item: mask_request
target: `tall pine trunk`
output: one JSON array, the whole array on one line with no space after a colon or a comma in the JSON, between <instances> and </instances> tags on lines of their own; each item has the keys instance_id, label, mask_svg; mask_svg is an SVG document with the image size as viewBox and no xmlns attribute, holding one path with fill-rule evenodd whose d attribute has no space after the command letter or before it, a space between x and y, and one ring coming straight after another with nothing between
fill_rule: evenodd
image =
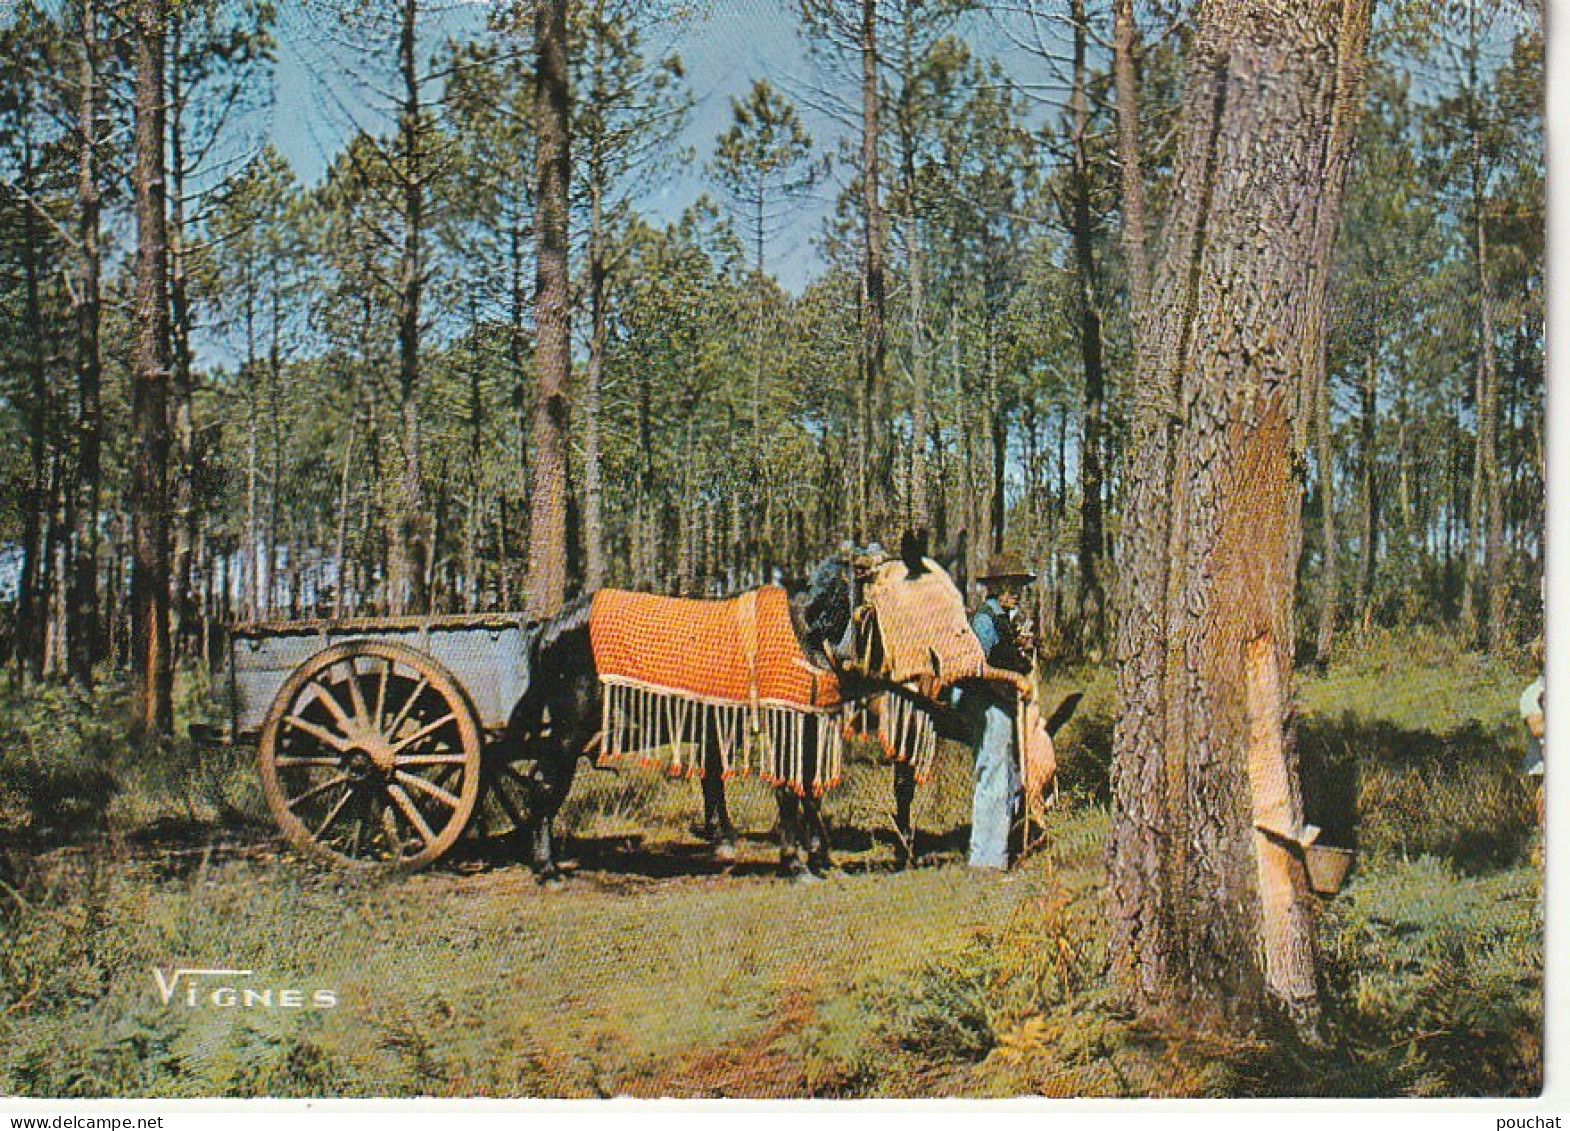
<instances>
[{"instance_id":1,"label":"tall pine trunk","mask_svg":"<svg viewBox=\"0 0 1570 1131\"><path fill-rule=\"evenodd\" d=\"M1090 117L1086 90L1088 30L1084 0L1070 0L1074 45L1074 63L1070 102L1072 153L1071 235L1074 253L1079 340L1083 375L1083 405L1080 456L1081 519L1078 551L1080 632L1083 644L1090 649L1099 649L1105 637L1105 596L1100 572L1105 530L1103 513L1105 380L1102 329L1093 245L1090 156L1088 150Z\"/></svg>"},{"instance_id":2,"label":"tall pine trunk","mask_svg":"<svg viewBox=\"0 0 1570 1131\"><path fill-rule=\"evenodd\" d=\"M927 451L929 420L929 384L925 321L925 271L922 226L918 218L910 222L909 274L910 306L909 325L912 402L909 471L910 480L908 513L910 524L917 529L930 529L932 525Z\"/></svg>"},{"instance_id":3,"label":"tall pine trunk","mask_svg":"<svg viewBox=\"0 0 1570 1131\"><path fill-rule=\"evenodd\" d=\"M1320 582L1321 598L1315 648L1315 663L1321 666L1326 665L1332 657L1339 602L1339 558L1335 523L1334 456L1330 415L1331 400L1328 373L1320 371L1314 406L1314 425L1316 468L1319 481L1321 536L1323 547Z\"/></svg>"},{"instance_id":4,"label":"tall pine trunk","mask_svg":"<svg viewBox=\"0 0 1570 1131\"><path fill-rule=\"evenodd\" d=\"M17 621L17 656L22 671L35 680L43 676L48 598L44 581L48 574L45 535L50 501L48 457L50 446L49 428L50 418L47 376L47 329L43 320L41 299L43 239L34 209L29 202L21 208L22 230L20 253L22 261L25 323L33 331L26 335L28 343L24 364L27 381L28 472L23 501L23 537ZM23 122L21 140L21 187L30 199L35 199L35 157L30 123Z\"/></svg>"},{"instance_id":5,"label":"tall pine trunk","mask_svg":"<svg viewBox=\"0 0 1570 1131\"><path fill-rule=\"evenodd\" d=\"M1337 224L1370 18L1370 0L1251 0L1200 5L1188 63L1174 185L1148 305L1136 313L1150 346L1140 365L1119 556L1124 584L1118 612L1119 709L1114 738L1114 820L1109 893L1114 969L1138 1008L1251 1024L1276 1006L1309 1033L1320 1015L1311 903L1301 851L1302 804L1290 731L1293 590L1301 537L1301 487L1297 477L1323 345L1330 238Z\"/></svg>"},{"instance_id":6,"label":"tall pine trunk","mask_svg":"<svg viewBox=\"0 0 1570 1131\"><path fill-rule=\"evenodd\" d=\"M133 451L129 502L132 513L131 644L132 689L130 730L133 741L142 742L170 733L172 726L172 670L170 650L170 573L169 422L170 342L165 172L164 47L167 18L166 0L138 0L134 15L133 50L135 74L135 197L137 240L132 390Z\"/></svg>"},{"instance_id":7,"label":"tall pine trunk","mask_svg":"<svg viewBox=\"0 0 1570 1131\"><path fill-rule=\"evenodd\" d=\"M536 13L535 117L536 121L536 394L533 418L528 611L537 617L553 614L565 600L567 581L567 433L569 416L568 387L571 365L571 310L568 233L568 201L570 174L569 100L566 20L567 0L539 0Z\"/></svg>"},{"instance_id":8,"label":"tall pine trunk","mask_svg":"<svg viewBox=\"0 0 1570 1131\"><path fill-rule=\"evenodd\" d=\"M1482 648L1493 648L1501 629L1505 586L1502 556L1503 511L1498 446L1499 416L1499 384L1495 340L1495 318L1487 271L1488 245L1479 190L1475 223L1475 254L1479 288L1480 342L1476 411L1477 439L1473 481L1473 499L1470 515L1475 532L1468 535L1474 544L1480 543L1481 555L1469 554L1469 563L1481 569L1469 580L1474 602L1478 600L1477 590L1482 590L1477 639Z\"/></svg>"},{"instance_id":9,"label":"tall pine trunk","mask_svg":"<svg viewBox=\"0 0 1570 1131\"><path fill-rule=\"evenodd\" d=\"M637 587L646 590L652 588L661 574L658 529L660 504L656 490L657 478L655 465L652 411L652 391L649 376L643 367L639 367L637 376L638 412L638 463L637 482L638 518L635 529L637 551L635 555Z\"/></svg>"},{"instance_id":10,"label":"tall pine trunk","mask_svg":"<svg viewBox=\"0 0 1570 1131\"><path fill-rule=\"evenodd\" d=\"M995 328L989 316L986 329L986 355L984 377L986 387L984 420L989 440L988 522L990 554L994 557L1002 553L1006 538L1007 516L1006 481L1008 428L1004 402L999 389L996 356Z\"/></svg>"},{"instance_id":11,"label":"tall pine trunk","mask_svg":"<svg viewBox=\"0 0 1570 1131\"><path fill-rule=\"evenodd\" d=\"M66 596L71 567L70 533L75 520L71 500L72 490L65 452L57 445L52 452L48 494L49 510L44 549L43 570L39 588L43 617L43 673L46 678L55 678L66 674Z\"/></svg>"},{"instance_id":12,"label":"tall pine trunk","mask_svg":"<svg viewBox=\"0 0 1570 1131\"><path fill-rule=\"evenodd\" d=\"M591 334L584 393L584 579L586 588L591 591L603 585L606 569L603 524L603 475L600 433L601 385L608 330L606 304L606 251L603 227L602 185L594 180L591 184L591 225L589 257L589 295L591 307Z\"/></svg>"},{"instance_id":13,"label":"tall pine trunk","mask_svg":"<svg viewBox=\"0 0 1570 1131\"><path fill-rule=\"evenodd\" d=\"M101 362L99 337L101 314L101 262L100 239L101 194L98 180L97 121L99 110L97 0L83 0L81 7L82 58L79 79L78 225L80 253L76 318L77 450L74 552L68 614L67 643L69 673L80 688L90 686L99 650L98 585L101 427L100 402Z\"/></svg>"},{"instance_id":14,"label":"tall pine trunk","mask_svg":"<svg viewBox=\"0 0 1570 1131\"><path fill-rule=\"evenodd\" d=\"M1370 347L1360 391L1359 429L1360 433L1360 555L1358 569L1357 594L1362 624L1365 631L1371 627L1373 620L1380 514L1380 499L1378 483L1377 420L1378 405L1377 388L1377 353Z\"/></svg>"},{"instance_id":15,"label":"tall pine trunk","mask_svg":"<svg viewBox=\"0 0 1570 1131\"><path fill-rule=\"evenodd\" d=\"M908 3L901 5L903 48L900 55L902 69L896 119L899 145L900 188L906 214L902 225L905 234L908 283L907 330L912 402L905 518L911 528L931 530L932 510L928 474L927 439L929 424L929 367L927 350L925 233L917 177L917 134L915 94L918 81L915 42L916 5Z\"/></svg>"},{"instance_id":16,"label":"tall pine trunk","mask_svg":"<svg viewBox=\"0 0 1570 1131\"><path fill-rule=\"evenodd\" d=\"M403 0L398 53L403 92L399 108L398 140L401 153L401 215L403 242L400 251L397 310L399 358L399 434L401 453L398 490L397 545L393 558L396 571L390 594L394 613L424 613L429 605L429 521L425 513L420 397L421 375L421 317L424 276L425 175L421 135L423 128L416 49L417 0Z\"/></svg>"},{"instance_id":17,"label":"tall pine trunk","mask_svg":"<svg viewBox=\"0 0 1570 1131\"><path fill-rule=\"evenodd\" d=\"M527 337L525 319L529 304L527 289L526 259L527 233L520 219L514 216L508 226L508 321L507 350L508 370L513 382L513 401L515 408L517 489L520 501L528 514L530 494L529 428L531 423L530 368L526 357Z\"/></svg>"},{"instance_id":18,"label":"tall pine trunk","mask_svg":"<svg viewBox=\"0 0 1570 1131\"><path fill-rule=\"evenodd\" d=\"M1146 237L1145 198L1140 140L1138 61L1140 38L1133 10L1133 0L1114 0L1114 82L1118 137L1122 223L1120 243L1129 279L1129 306L1132 311L1144 311L1148 298L1148 260L1145 247ZM1135 355L1143 344L1135 326Z\"/></svg>"},{"instance_id":19,"label":"tall pine trunk","mask_svg":"<svg viewBox=\"0 0 1570 1131\"><path fill-rule=\"evenodd\" d=\"M346 615L348 608L349 571L347 561L347 536L353 451L355 446L355 435L359 420L356 406L350 429L344 440L344 450L340 470L333 563L335 568L332 616L338 618Z\"/></svg>"},{"instance_id":20,"label":"tall pine trunk","mask_svg":"<svg viewBox=\"0 0 1570 1131\"><path fill-rule=\"evenodd\" d=\"M1500 505L1497 441L1498 401L1494 311L1489 281L1489 258L1485 218L1487 177L1482 137L1485 126L1480 105L1479 53L1482 22L1479 4L1474 0L1466 8L1471 36L1466 51L1467 72L1465 94L1469 148L1471 247L1477 292L1479 332L1475 377L1474 400L1476 430L1470 490L1466 506L1467 522L1461 619L1468 637L1485 648L1490 647L1496 626L1492 619L1504 601L1499 539L1502 526L1496 515Z\"/></svg>"},{"instance_id":21,"label":"tall pine trunk","mask_svg":"<svg viewBox=\"0 0 1570 1131\"><path fill-rule=\"evenodd\" d=\"M889 423L885 377L886 357L885 229L880 187L880 122L879 53L877 35L877 0L861 0L860 50L862 69L862 92L861 184L865 246L862 339L865 409L862 451L868 465L864 476L868 493L867 536L886 527L894 516L889 496L892 474L888 443L881 438Z\"/></svg>"},{"instance_id":22,"label":"tall pine trunk","mask_svg":"<svg viewBox=\"0 0 1570 1131\"><path fill-rule=\"evenodd\" d=\"M195 610L192 586L193 555L197 532L196 500L194 494L194 389L191 339L192 321L188 282L183 118L186 96L182 84L181 57L185 16L179 2L169 8L169 54L166 110L169 136L169 201L168 236L173 436L172 486L174 517L173 524L172 611L175 648L183 655L189 654L195 631Z\"/></svg>"},{"instance_id":23,"label":"tall pine trunk","mask_svg":"<svg viewBox=\"0 0 1570 1131\"><path fill-rule=\"evenodd\" d=\"M606 169L608 139L605 120L595 116L588 140L587 182L590 204L587 270L591 326L584 390L583 526L584 584L590 592L603 585L607 567L603 509L604 496L601 433L601 389L608 332L607 290L609 266L604 198L611 180ZM589 99L595 105L605 100L607 57L605 0L595 0L591 17L592 57Z\"/></svg>"},{"instance_id":24,"label":"tall pine trunk","mask_svg":"<svg viewBox=\"0 0 1570 1131\"><path fill-rule=\"evenodd\" d=\"M470 319L471 348L468 359L469 379L469 420L470 428L468 466L470 495L467 508L464 542L463 607L469 613L478 610L482 598L483 549L482 544L485 511L484 490L485 485L483 452L485 415L482 391L482 363L477 340L479 323L477 311L471 306Z\"/></svg>"},{"instance_id":25,"label":"tall pine trunk","mask_svg":"<svg viewBox=\"0 0 1570 1131\"><path fill-rule=\"evenodd\" d=\"M281 531L283 516L282 494L284 482L284 407L281 329L282 325L282 296L275 288L271 294L270 337L268 355L268 413L271 437L269 471L267 478L268 497L264 544L265 573L264 607L270 613L278 601L286 599L286 592L281 595L277 581L286 574L280 561Z\"/></svg>"},{"instance_id":26,"label":"tall pine trunk","mask_svg":"<svg viewBox=\"0 0 1570 1131\"><path fill-rule=\"evenodd\" d=\"M246 516L240 549L243 572L243 617L249 621L260 619L263 614L261 575L261 547L258 533L260 526L259 409L257 393L254 387L247 396L247 436L245 477L246 505Z\"/></svg>"}]
</instances>

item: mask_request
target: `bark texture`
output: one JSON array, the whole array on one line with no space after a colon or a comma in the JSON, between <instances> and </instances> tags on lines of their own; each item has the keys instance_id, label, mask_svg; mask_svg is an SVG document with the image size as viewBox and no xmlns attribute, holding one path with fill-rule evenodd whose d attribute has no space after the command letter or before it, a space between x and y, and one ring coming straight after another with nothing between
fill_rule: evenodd
<instances>
[{"instance_id":1,"label":"bark texture","mask_svg":"<svg viewBox=\"0 0 1570 1131\"><path fill-rule=\"evenodd\" d=\"M50 499L48 460L49 393L47 367L48 342L43 323L40 293L44 268L40 249L42 242L34 208L22 209L21 259L24 297L23 314L27 325L41 330L30 335L24 363L26 379L26 419L28 434L28 471L24 493L24 516L16 627L17 657L24 673L35 680L44 675L45 628L47 620L47 562L44 522ZM30 126L23 125L21 143L21 184L30 197L35 192L36 154Z\"/></svg>"},{"instance_id":2,"label":"bark texture","mask_svg":"<svg viewBox=\"0 0 1570 1131\"><path fill-rule=\"evenodd\" d=\"M603 586L606 570L603 528L603 477L600 435L601 385L608 333L608 254L604 197L609 179L605 167L603 126L590 138L587 185L590 202L590 225L588 255L588 283L591 326L587 371L583 391L584 431L583 486L584 501L583 528L585 588L590 592ZM605 86L605 37L602 31L593 37L592 84L595 93ZM594 26L604 27L604 3L596 3L593 16Z\"/></svg>"},{"instance_id":3,"label":"bark texture","mask_svg":"<svg viewBox=\"0 0 1570 1131\"><path fill-rule=\"evenodd\" d=\"M130 492L133 552L131 594L132 739L139 742L170 732L172 726L170 632L170 559L169 426L170 340L166 214L164 79L164 39L167 20L166 0L138 0L134 24L135 108L135 196L137 239L132 407L133 450Z\"/></svg>"},{"instance_id":4,"label":"bark texture","mask_svg":"<svg viewBox=\"0 0 1570 1131\"><path fill-rule=\"evenodd\" d=\"M1479 336L1475 383L1476 434L1470 495L1468 500L1467 553L1461 617L1467 634L1485 649L1491 645L1503 610L1503 575L1500 566L1503 528L1497 446L1499 404L1494 312L1488 279L1488 250L1484 211L1483 178L1477 127L1473 129L1473 189L1472 246L1478 288ZM1482 591L1482 610L1479 616L1479 591Z\"/></svg>"},{"instance_id":5,"label":"bark texture","mask_svg":"<svg viewBox=\"0 0 1570 1131\"><path fill-rule=\"evenodd\" d=\"M554 613L565 600L567 577L567 467L568 385L571 363L568 203L570 164L566 0L540 0L536 16L536 209L537 281L536 304L536 397L532 430L532 457L528 611L537 617Z\"/></svg>"},{"instance_id":6,"label":"bark texture","mask_svg":"<svg viewBox=\"0 0 1570 1131\"><path fill-rule=\"evenodd\" d=\"M1148 262L1146 252L1145 196L1140 141L1138 58L1140 38L1133 11L1133 0L1114 0L1114 83L1117 123L1122 217L1121 244L1127 268L1130 308L1136 311L1144 310L1148 299Z\"/></svg>"},{"instance_id":7,"label":"bark texture","mask_svg":"<svg viewBox=\"0 0 1570 1131\"><path fill-rule=\"evenodd\" d=\"M888 444L878 433L878 422L886 420L886 301L884 216L881 196L880 113L878 17L876 0L862 0L859 44L862 68L861 192L865 229L863 340L865 431L862 448L869 465L863 473L869 495L867 520L869 530L882 530L894 516L889 498L892 468Z\"/></svg>"},{"instance_id":8,"label":"bark texture","mask_svg":"<svg viewBox=\"0 0 1570 1131\"><path fill-rule=\"evenodd\" d=\"M1146 307L1135 314L1143 337L1120 548L1122 590L1118 607L1119 711L1114 740L1114 812L1110 899L1116 971L1144 1011L1176 1006L1249 1025L1277 1003L1307 1032L1317 1023L1318 1005L1306 872L1291 840L1303 820L1290 728L1293 587L1301 539L1301 464L1323 353L1326 284L1371 13L1371 0L1206 0L1197 11L1181 120L1175 185Z\"/></svg>"},{"instance_id":9,"label":"bark texture","mask_svg":"<svg viewBox=\"0 0 1570 1131\"><path fill-rule=\"evenodd\" d=\"M423 445L420 406L421 366L421 318L424 278L425 180L422 113L416 44L418 0L404 0L401 9L398 57L403 89L399 103L399 128L402 238L398 274L397 322L398 328L401 473L398 488L398 528L391 601L393 613L424 613L429 607L430 520L426 513L422 452Z\"/></svg>"},{"instance_id":10,"label":"bark texture","mask_svg":"<svg viewBox=\"0 0 1570 1131\"><path fill-rule=\"evenodd\" d=\"M97 154L100 101L98 67L99 50L96 0L85 0L81 7L82 56L79 77L79 125L78 186L80 255L75 358L78 397L75 547L68 608L68 663L73 680L82 688L90 685L99 650L98 605L97 601L101 444L100 277L101 273L100 222L102 208Z\"/></svg>"},{"instance_id":11,"label":"bark texture","mask_svg":"<svg viewBox=\"0 0 1570 1131\"><path fill-rule=\"evenodd\" d=\"M1074 254L1079 341L1083 375L1083 403L1080 454L1081 518L1078 557L1080 575L1079 613L1085 647L1098 650L1103 646L1105 601L1101 570L1105 533L1103 497L1103 442L1106 388L1098 273L1094 251L1095 236L1089 146L1090 112L1086 87L1089 80L1087 57L1089 32L1084 0L1070 0L1074 62L1070 101L1072 156L1070 227Z\"/></svg>"},{"instance_id":12,"label":"bark texture","mask_svg":"<svg viewBox=\"0 0 1570 1131\"><path fill-rule=\"evenodd\" d=\"M186 238L186 162L183 117L189 95L185 89L181 67L186 16L178 2L169 9L168 67L165 102L168 131L169 212L167 222L171 346L172 496L172 628L174 647L184 655L191 651L196 611L192 588L194 557L199 528L195 492L195 455L194 380L191 336L193 323Z\"/></svg>"},{"instance_id":13,"label":"bark texture","mask_svg":"<svg viewBox=\"0 0 1570 1131\"><path fill-rule=\"evenodd\" d=\"M1316 397L1314 430L1315 456L1320 492L1321 541L1323 546L1320 583L1322 592L1316 637L1315 662L1322 667L1328 663L1333 651L1339 600L1339 564L1334 501L1334 451L1330 415L1331 400L1327 374L1321 371Z\"/></svg>"}]
</instances>

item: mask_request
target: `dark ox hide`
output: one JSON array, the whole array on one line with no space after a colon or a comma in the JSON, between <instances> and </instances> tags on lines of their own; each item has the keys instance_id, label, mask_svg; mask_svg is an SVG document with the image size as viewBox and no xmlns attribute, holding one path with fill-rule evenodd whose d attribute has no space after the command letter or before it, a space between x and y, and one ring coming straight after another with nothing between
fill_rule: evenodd
<instances>
[{"instance_id":1,"label":"dark ox hide","mask_svg":"<svg viewBox=\"0 0 1570 1131\"><path fill-rule=\"evenodd\" d=\"M530 688L514 711L505 741L531 763L528 841L529 860L543 882L558 875L552 832L552 822L568 792L580 757L594 752L601 719L601 688L588 628L592 595L578 598L540 626L533 644ZM861 583L850 552L842 552L817 565L804 584L787 586L793 626L809 662L837 673L843 699L851 700L886 689L846 669L855 646L852 638L853 612L861 601ZM802 879L829 866L828 841L819 797L809 788L803 796L780 786L776 790L781 836L781 871ZM717 843L720 856L734 852L735 833L727 811L716 738L711 733L702 784L704 800L704 835ZM907 766L896 772L896 796L901 799L902 837L908 838L909 801L914 784ZM817 779L817 751L809 746L804 776L809 782ZM923 547L907 540L906 555L919 555ZM955 721L946 716L941 729L951 733ZM951 717L935 705L922 704Z\"/></svg>"}]
</instances>

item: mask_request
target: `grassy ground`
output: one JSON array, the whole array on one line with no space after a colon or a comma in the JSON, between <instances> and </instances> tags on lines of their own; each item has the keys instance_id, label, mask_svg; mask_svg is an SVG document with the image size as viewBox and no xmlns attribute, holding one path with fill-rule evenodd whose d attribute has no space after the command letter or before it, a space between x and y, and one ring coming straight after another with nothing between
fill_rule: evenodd
<instances>
[{"instance_id":1,"label":"grassy ground","mask_svg":"<svg viewBox=\"0 0 1570 1131\"><path fill-rule=\"evenodd\" d=\"M887 769L863 761L828 805L841 871L816 887L789 887L772 877L772 802L753 785L732 789L733 811L746 836L741 861L725 875L688 832L699 808L696 785L586 770L562 818L577 865L563 889L542 889L508 856L480 850L431 873L403 880L353 879L280 855L261 825L249 765L197 760L190 750L134 761L86 721L111 715L112 703L10 703L0 715L0 973L0 1093L56 1095L1009 1095L1525 1094L1541 1082L1541 899L1530 800L1515 774L1514 689L1525 680L1500 665L1412 637L1367 640L1343 662L1300 681L1302 745L1309 798L1319 824L1360 849L1360 870L1320 918L1328 1012L1323 1046L1310 1048L1275 1034L1223 1038L1178 1020L1133 1022L1107 987L1100 898L1112 689L1104 671L1059 672L1045 698L1070 685L1089 692L1064 737L1064 794L1047 847L1006 878L962 867L969 793L963 757L949 750L941 778L917 797L926 867L893 872ZM183 965L254 969L250 984L336 992L335 1009L186 1008L161 1002L151 971Z\"/></svg>"}]
</instances>

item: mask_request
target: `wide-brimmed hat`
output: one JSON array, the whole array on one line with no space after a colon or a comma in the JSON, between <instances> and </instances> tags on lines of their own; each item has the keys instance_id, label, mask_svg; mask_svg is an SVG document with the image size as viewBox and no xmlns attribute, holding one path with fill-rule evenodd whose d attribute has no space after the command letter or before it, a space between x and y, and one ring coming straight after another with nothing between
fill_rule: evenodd
<instances>
[{"instance_id":1,"label":"wide-brimmed hat","mask_svg":"<svg viewBox=\"0 0 1570 1131\"><path fill-rule=\"evenodd\" d=\"M977 580L982 583L1005 581L1016 581L1022 584L1028 584L1035 581L1037 575L1025 567L1018 557L1011 553L1003 553L993 557L985 571L978 576Z\"/></svg>"}]
</instances>

